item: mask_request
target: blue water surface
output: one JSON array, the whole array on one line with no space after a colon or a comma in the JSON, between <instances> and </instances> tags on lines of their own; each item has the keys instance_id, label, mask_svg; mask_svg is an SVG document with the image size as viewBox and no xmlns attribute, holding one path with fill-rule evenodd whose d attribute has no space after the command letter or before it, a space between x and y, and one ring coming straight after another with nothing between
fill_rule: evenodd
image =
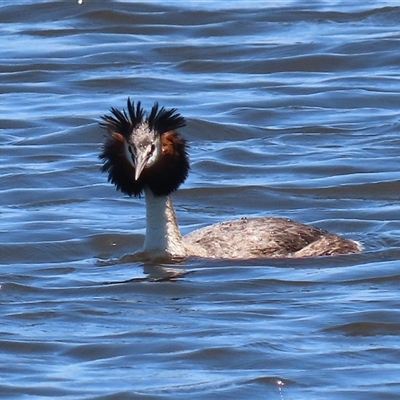
<instances>
[{"instance_id":1,"label":"blue water surface","mask_svg":"<svg viewBox=\"0 0 400 400\"><path fill-rule=\"evenodd\" d=\"M0 239L1 364L0 399L64 398L69 399L335 399L400 399L399 336L400 227L399 216L400 171L399 76L400 7L392 1L282 1L186 1L3 1L0 6ZM243 216L278 215L310 223L360 241L365 248L361 254L320 258L240 261L188 259L180 263L144 263L131 256L142 247L145 229L144 199L130 198L116 191L100 171L99 155L104 137L99 120L111 107L124 108L128 97L149 109L157 101L165 107L176 107L188 122L180 133L190 142L191 173L173 199L183 234L210 223Z\"/></svg>"}]
</instances>

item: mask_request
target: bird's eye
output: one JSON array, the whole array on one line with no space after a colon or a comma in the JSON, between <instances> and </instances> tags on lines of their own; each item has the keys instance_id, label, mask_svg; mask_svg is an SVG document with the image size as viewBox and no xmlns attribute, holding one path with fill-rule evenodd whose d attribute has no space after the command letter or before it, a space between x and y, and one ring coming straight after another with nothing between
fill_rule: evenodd
<instances>
[{"instance_id":1,"label":"bird's eye","mask_svg":"<svg viewBox=\"0 0 400 400\"><path fill-rule=\"evenodd\" d=\"M131 157L131 159L133 163L133 166L136 162L136 160L134 148L131 147L133 146L128 145L128 151Z\"/></svg>"}]
</instances>

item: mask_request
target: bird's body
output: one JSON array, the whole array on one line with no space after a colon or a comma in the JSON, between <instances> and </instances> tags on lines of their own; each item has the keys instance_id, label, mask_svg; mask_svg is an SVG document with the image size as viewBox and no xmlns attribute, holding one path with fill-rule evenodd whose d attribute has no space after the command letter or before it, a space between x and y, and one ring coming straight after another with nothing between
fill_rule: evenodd
<instances>
[{"instance_id":1,"label":"bird's body","mask_svg":"<svg viewBox=\"0 0 400 400\"><path fill-rule=\"evenodd\" d=\"M104 161L103 171L108 172L109 180L114 183L117 189L129 195L140 196L144 193L146 202L146 235L143 251L150 257L168 256L182 258L192 256L211 258L239 258L243 259L267 257L300 257L355 253L361 250L359 243L311 226L280 217L245 218L222 222L196 230L183 237L180 233L170 196L186 179L189 169L189 162L186 150L186 142L176 130L185 124L184 119L174 110L158 109L158 104L154 105L148 117L144 113L139 101L136 107L128 100L128 113L112 108L112 116L103 116L103 125L108 133L100 158Z\"/></svg>"}]
</instances>

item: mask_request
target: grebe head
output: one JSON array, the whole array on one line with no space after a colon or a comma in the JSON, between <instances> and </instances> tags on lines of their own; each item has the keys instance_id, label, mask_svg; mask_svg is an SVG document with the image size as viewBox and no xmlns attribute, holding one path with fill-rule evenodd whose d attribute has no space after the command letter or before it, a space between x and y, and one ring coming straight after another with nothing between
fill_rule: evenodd
<instances>
[{"instance_id":1,"label":"grebe head","mask_svg":"<svg viewBox=\"0 0 400 400\"><path fill-rule=\"evenodd\" d=\"M185 180L188 174L189 166L189 161L186 149L186 142L176 130L181 127L185 126L185 119L177 113L175 108L167 110L163 107L159 108L158 103L154 104L149 115L145 115L140 102L135 105L128 97L127 106L128 112L111 108L112 115L106 115L101 118L105 121L101 124L108 132L100 158L103 160L102 172L108 172L108 180L115 184L117 189L131 196L141 196L146 185L157 196L165 196L176 190Z\"/></svg>"}]
</instances>

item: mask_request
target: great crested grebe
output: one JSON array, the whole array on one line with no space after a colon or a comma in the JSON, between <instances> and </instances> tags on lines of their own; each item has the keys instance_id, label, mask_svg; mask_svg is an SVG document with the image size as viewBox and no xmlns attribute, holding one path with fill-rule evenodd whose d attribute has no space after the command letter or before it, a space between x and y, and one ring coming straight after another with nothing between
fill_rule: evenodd
<instances>
[{"instance_id":1,"label":"great crested grebe","mask_svg":"<svg viewBox=\"0 0 400 400\"><path fill-rule=\"evenodd\" d=\"M145 197L147 226L143 251L151 257L180 257L195 256L213 258L241 259L267 257L295 257L318 256L361 252L360 244L312 226L305 225L288 219L277 217L265 217L245 218L218 223L194 231L183 237L180 233L170 196L187 178L190 166L186 148L186 142L176 130L186 125L184 118L178 114L176 109L167 110L155 103L149 114L145 114L139 101L136 105L128 98L127 111L111 108L111 115L105 115L101 124L108 132L100 157L103 161L102 171L108 173L108 179L122 192L131 196L139 197L144 193Z\"/></svg>"}]
</instances>

